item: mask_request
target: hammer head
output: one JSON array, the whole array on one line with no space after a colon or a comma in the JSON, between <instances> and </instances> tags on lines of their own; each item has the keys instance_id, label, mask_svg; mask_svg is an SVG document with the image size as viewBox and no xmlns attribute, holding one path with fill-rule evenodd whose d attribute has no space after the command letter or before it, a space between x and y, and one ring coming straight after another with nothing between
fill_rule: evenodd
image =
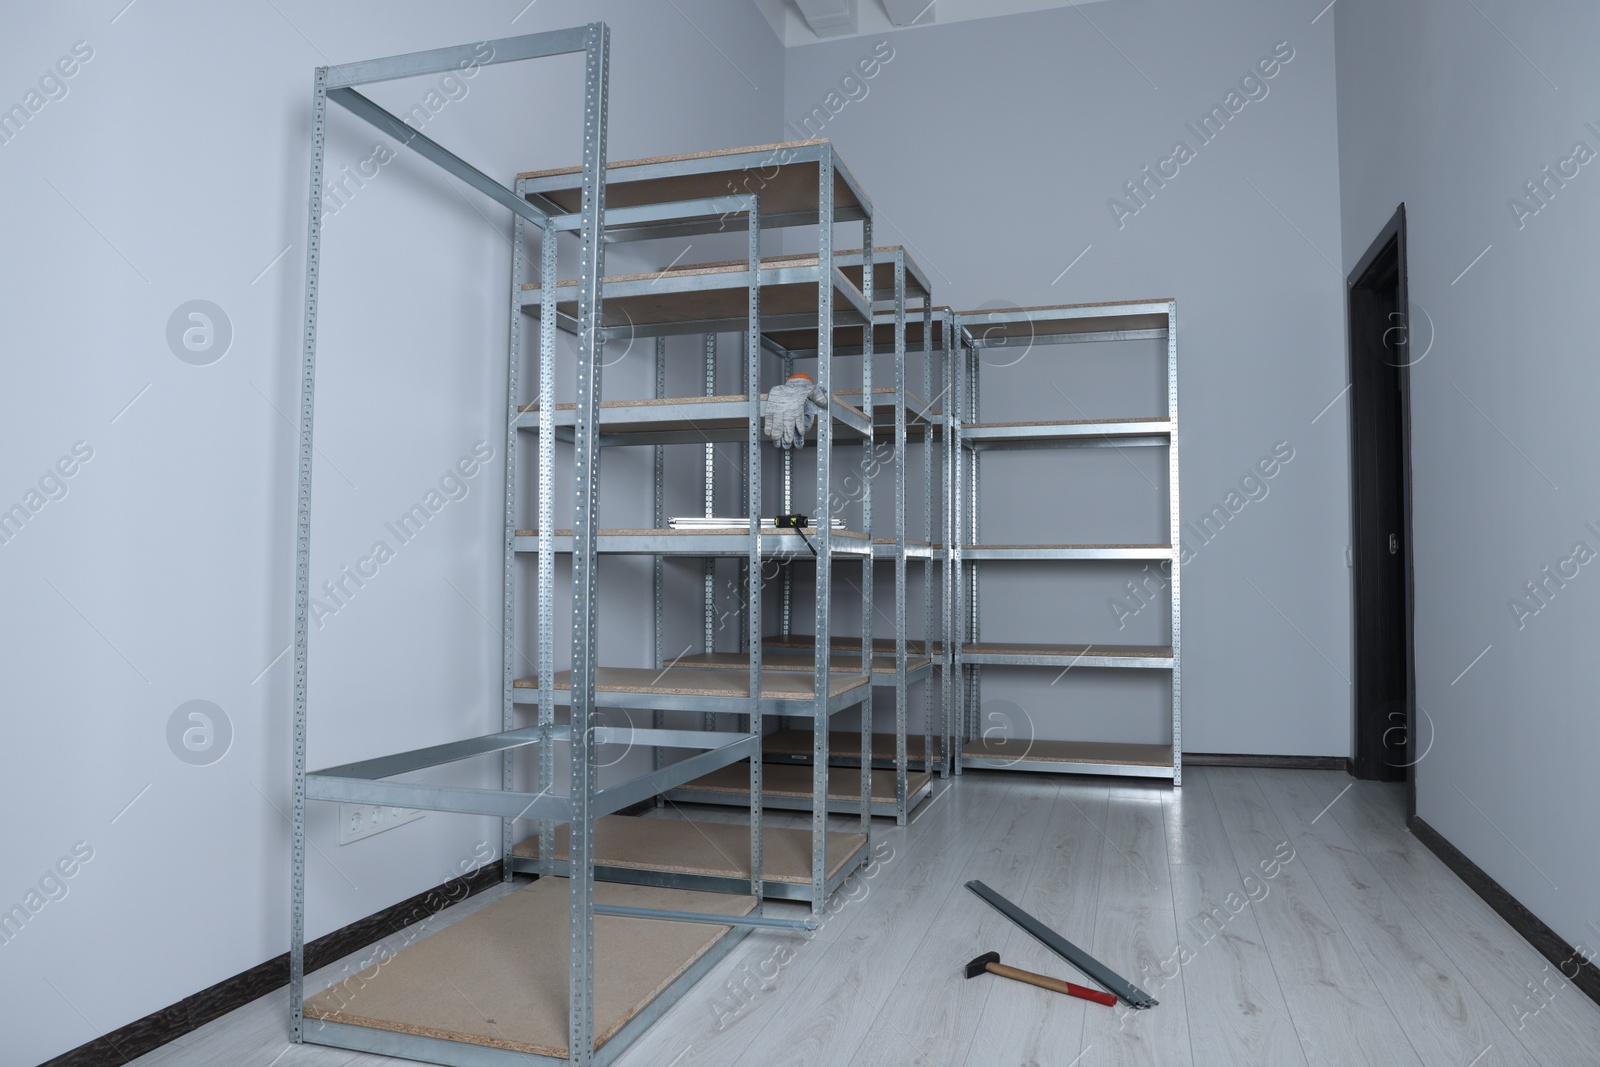
<instances>
[{"instance_id":1,"label":"hammer head","mask_svg":"<svg viewBox=\"0 0 1600 1067\"><path fill-rule=\"evenodd\" d=\"M965 978L970 979L986 972L987 966L992 963L999 963L1001 959L997 951L991 951L976 958L967 964L965 968Z\"/></svg>"}]
</instances>

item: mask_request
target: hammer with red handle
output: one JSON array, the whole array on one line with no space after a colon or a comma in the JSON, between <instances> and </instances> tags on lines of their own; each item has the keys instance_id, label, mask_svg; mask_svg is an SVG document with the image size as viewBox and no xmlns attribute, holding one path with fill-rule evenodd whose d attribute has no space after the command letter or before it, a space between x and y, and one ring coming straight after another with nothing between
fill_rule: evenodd
<instances>
[{"instance_id":1,"label":"hammer with red handle","mask_svg":"<svg viewBox=\"0 0 1600 1067\"><path fill-rule=\"evenodd\" d=\"M1001 964L998 952L991 951L976 958L966 965L965 978L970 979L986 972L1056 992L1093 1001L1108 1006L1115 1006L1118 997L1110 993L1091 989L1068 982Z\"/></svg>"}]
</instances>

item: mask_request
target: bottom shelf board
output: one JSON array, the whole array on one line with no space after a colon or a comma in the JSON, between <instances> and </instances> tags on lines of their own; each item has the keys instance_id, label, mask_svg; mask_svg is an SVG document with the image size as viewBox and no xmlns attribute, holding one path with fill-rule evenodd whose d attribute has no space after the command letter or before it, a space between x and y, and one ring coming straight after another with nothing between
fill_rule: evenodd
<instances>
[{"instance_id":1,"label":"bottom shelf board","mask_svg":"<svg viewBox=\"0 0 1600 1067\"><path fill-rule=\"evenodd\" d=\"M688 783L668 795L672 798L700 802L749 804L749 762L740 762L720 769ZM812 797L812 768L808 765L765 763L763 767L763 803L775 807L793 808L797 803L809 808ZM829 811L859 812L859 770L835 767L829 777ZM896 803L896 779L893 771L873 770L871 774L871 801L875 814L893 814ZM931 775L926 772L912 772L907 775L908 807L914 806L921 795L931 789Z\"/></svg>"},{"instance_id":2,"label":"bottom shelf board","mask_svg":"<svg viewBox=\"0 0 1600 1067\"><path fill-rule=\"evenodd\" d=\"M762 748L765 757L800 758L809 766L813 752L813 735L810 730L780 730L763 738ZM860 733L856 731L830 731L828 743L830 763L837 759L847 759L858 764L861 750ZM872 737L871 746L872 758L875 764L885 761L892 763L895 757L895 735L891 733L874 733ZM925 736L921 733L907 733L906 742L908 761L920 764L924 759ZM937 759L939 737L935 733L933 752Z\"/></svg>"},{"instance_id":3,"label":"bottom shelf board","mask_svg":"<svg viewBox=\"0 0 1600 1067\"><path fill-rule=\"evenodd\" d=\"M707 877L748 879L750 870L750 833L748 823L699 822L691 820L611 815L602 818L595 827L595 863L600 866ZM763 882L811 883L811 832L804 829L764 826L762 837ZM858 833L829 832L827 839L827 877L832 880L866 844L866 837ZM536 834L517 844L512 855L536 860L539 854ZM568 826L562 825L556 830L556 861L565 862L569 855Z\"/></svg>"},{"instance_id":4,"label":"bottom shelf board","mask_svg":"<svg viewBox=\"0 0 1600 1067\"><path fill-rule=\"evenodd\" d=\"M967 741L960 752L963 767L990 769L1012 769L1087 774L1097 774L1173 778L1174 764L1171 745L1067 741L1012 738L992 738Z\"/></svg>"},{"instance_id":5,"label":"bottom shelf board","mask_svg":"<svg viewBox=\"0 0 1600 1067\"><path fill-rule=\"evenodd\" d=\"M568 1057L568 881L562 878L543 878L400 950L392 958L305 1000L306 1031L312 1041L319 1020L536 1055ZM595 1030L597 1046L612 1037L735 928L730 927L600 915L595 918ZM596 883L596 903L743 916L755 909L755 898L643 886Z\"/></svg>"}]
</instances>

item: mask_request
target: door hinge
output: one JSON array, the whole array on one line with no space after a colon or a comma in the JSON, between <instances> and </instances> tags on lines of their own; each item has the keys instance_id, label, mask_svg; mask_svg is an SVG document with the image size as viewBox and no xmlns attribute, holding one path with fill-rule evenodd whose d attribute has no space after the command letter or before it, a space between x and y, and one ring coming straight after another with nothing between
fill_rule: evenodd
<instances>
[{"instance_id":1,"label":"door hinge","mask_svg":"<svg viewBox=\"0 0 1600 1067\"><path fill-rule=\"evenodd\" d=\"M1388 546L1390 555L1397 554L1399 545L1397 533L1390 533L1388 537Z\"/></svg>"}]
</instances>

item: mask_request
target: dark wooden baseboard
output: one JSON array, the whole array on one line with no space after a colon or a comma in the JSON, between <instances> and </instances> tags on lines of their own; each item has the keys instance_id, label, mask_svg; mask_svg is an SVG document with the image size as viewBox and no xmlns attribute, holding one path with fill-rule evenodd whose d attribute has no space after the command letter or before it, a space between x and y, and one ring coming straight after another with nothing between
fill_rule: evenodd
<instances>
[{"instance_id":1,"label":"dark wooden baseboard","mask_svg":"<svg viewBox=\"0 0 1600 1067\"><path fill-rule=\"evenodd\" d=\"M1587 996L1600 1004L1600 968L1583 958L1578 949L1566 942L1475 863L1421 818L1413 815L1409 824L1413 835L1427 847L1469 887L1496 911L1512 928L1538 951L1569 981Z\"/></svg>"},{"instance_id":2,"label":"dark wooden baseboard","mask_svg":"<svg viewBox=\"0 0 1600 1067\"><path fill-rule=\"evenodd\" d=\"M1183 764L1190 766L1204 766L1312 770L1332 770L1352 773L1353 765L1349 757L1329 756L1261 755L1208 753L1193 753L1185 751L1182 755Z\"/></svg>"},{"instance_id":3,"label":"dark wooden baseboard","mask_svg":"<svg viewBox=\"0 0 1600 1067\"><path fill-rule=\"evenodd\" d=\"M46 1062L39 1067L119 1067L289 983L289 954L285 953ZM502 862L498 860L307 943L304 966L308 974L502 881Z\"/></svg>"}]
</instances>

